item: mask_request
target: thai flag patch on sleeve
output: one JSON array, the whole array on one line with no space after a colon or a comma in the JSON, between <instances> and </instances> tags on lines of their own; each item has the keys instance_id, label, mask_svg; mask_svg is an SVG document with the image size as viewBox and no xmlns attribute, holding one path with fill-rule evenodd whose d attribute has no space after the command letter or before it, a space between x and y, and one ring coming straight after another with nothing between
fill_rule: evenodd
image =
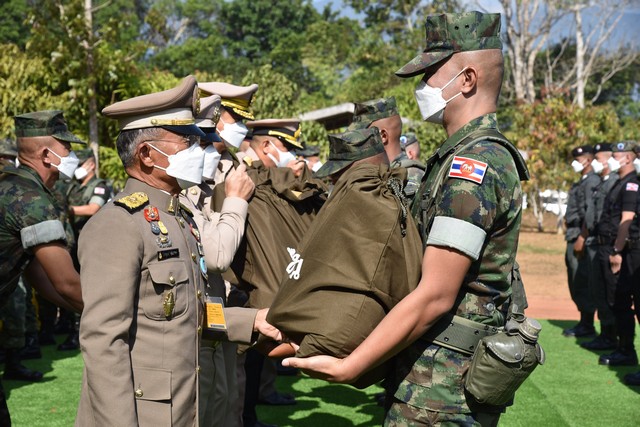
<instances>
[{"instance_id":1,"label":"thai flag patch on sleeve","mask_svg":"<svg viewBox=\"0 0 640 427\"><path fill-rule=\"evenodd\" d=\"M459 156L455 156L454 158L448 174L449 177L465 179L476 183L481 184L484 178L488 165L488 164L477 160Z\"/></svg>"},{"instance_id":2,"label":"thai flag patch on sleeve","mask_svg":"<svg viewBox=\"0 0 640 427\"><path fill-rule=\"evenodd\" d=\"M637 192L638 192L639 186L637 183L632 183L630 182L626 184L626 191Z\"/></svg>"}]
</instances>

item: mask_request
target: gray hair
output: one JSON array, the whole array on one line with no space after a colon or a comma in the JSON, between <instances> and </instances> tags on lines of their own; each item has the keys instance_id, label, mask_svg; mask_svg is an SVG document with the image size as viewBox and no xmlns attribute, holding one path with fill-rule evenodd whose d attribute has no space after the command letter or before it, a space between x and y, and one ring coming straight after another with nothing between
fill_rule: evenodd
<instances>
[{"instance_id":1,"label":"gray hair","mask_svg":"<svg viewBox=\"0 0 640 427\"><path fill-rule=\"evenodd\" d=\"M152 140L161 137L164 129L159 127L147 128L127 130L122 130L119 135L116 141L117 152L125 168L132 166L134 163L135 151L140 142L147 140Z\"/></svg>"}]
</instances>

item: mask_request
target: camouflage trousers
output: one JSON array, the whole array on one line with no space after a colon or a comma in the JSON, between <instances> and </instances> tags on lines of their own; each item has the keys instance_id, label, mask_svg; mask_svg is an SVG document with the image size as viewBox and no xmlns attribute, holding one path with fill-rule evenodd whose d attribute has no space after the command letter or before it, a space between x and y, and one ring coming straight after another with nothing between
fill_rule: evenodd
<instances>
[{"instance_id":1,"label":"camouflage trousers","mask_svg":"<svg viewBox=\"0 0 640 427\"><path fill-rule=\"evenodd\" d=\"M412 406L396 399L387 413L383 425L386 427L429 426L440 427L452 426L479 427L493 427L497 426L500 417L500 413L448 413L433 411Z\"/></svg>"},{"instance_id":2,"label":"camouflage trousers","mask_svg":"<svg viewBox=\"0 0 640 427\"><path fill-rule=\"evenodd\" d=\"M2 320L2 331L0 331L0 347L7 349L21 349L25 344L25 333L38 333L37 320L31 298L31 286L26 286L21 277L15 290L9 297L6 304L0 310L0 320Z\"/></svg>"}]
</instances>

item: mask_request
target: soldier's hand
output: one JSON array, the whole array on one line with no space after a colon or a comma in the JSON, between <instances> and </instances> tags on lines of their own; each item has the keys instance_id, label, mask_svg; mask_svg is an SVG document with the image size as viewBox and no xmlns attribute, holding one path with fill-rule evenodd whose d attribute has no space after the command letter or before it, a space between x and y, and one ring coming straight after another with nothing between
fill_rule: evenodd
<instances>
[{"instance_id":1,"label":"soldier's hand","mask_svg":"<svg viewBox=\"0 0 640 427\"><path fill-rule=\"evenodd\" d=\"M281 342L283 338L282 333L276 328L265 320L269 309L262 309L258 311L258 312L254 321L254 331L258 332L265 336L270 338L278 342Z\"/></svg>"},{"instance_id":2,"label":"soldier's hand","mask_svg":"<svg viewBox=\"0 0 640 427\"><path fill-rule=\"evenodd\" d=\"M293 160L287 164L287 168L288 167L293 170L295 176L298 177L302 174L303 171L306 166L306 162L304 160L300 159L295 159L297 160Z\"/></svg>"},{"instance_id":3,"label":"soldier's hand","mask_svg":"<svg viewBox=\"0 0 640 427\"><path fill-rule=\"evenodd\" d=\"M609 256L610 266L611 270L614 275L619 273L621 268L622 260L622 255L618 254L616 255L611 255Z\"/></svg>"},{"instance_id":4,"label":"soldier's hand","mask_svg":"<svg viewBox=\"0 0 640 427\"><path fill-rule=\"evenodd\" d=\"M321 379L326 381L342 383L351 383L358 379L350 373L346 367L345 359L340 359L330 356L320 356L314 356L306 358L287 358L282 361L282 365L286 367L291 367L300 369L311 377Z\"/></svg>"},{"instance_id":5,"label":"soldier's hand","mask_svg":"<svg viewBox=\"0 0 640 427\"><path fill-rule=\"evenodd\" d=\"M585 243L585 239L581 234L577 239L574 244L574 249L573 247L574 254L577 258L581 258L583 256L584 252Z\"/></svg>"},{"instance_id":6,"label":"soldier's hand","mask_svg":"<svg viewBox=\"0 0 640 427\"><path fill-rule=\"evenodd\" d=\"M246 172L246 165L242 164L235 169L231 171L227 176L225 180L225 191L227 197L239 197L248 201L255 189L255 185Z\"/></svg>"}]
</instances>

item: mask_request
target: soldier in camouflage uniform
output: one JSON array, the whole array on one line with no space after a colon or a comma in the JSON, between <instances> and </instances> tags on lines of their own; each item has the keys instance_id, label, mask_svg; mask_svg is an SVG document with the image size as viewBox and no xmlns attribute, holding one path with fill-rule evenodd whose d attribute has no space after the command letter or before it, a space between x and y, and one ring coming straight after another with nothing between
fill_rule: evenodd
<instances>
[{"instance_id":1,"label":"soldier in camouflage uniform","mask_svg":"<svg viewBox=\"0 0 640 427\"><path fill-rule=\"evenodd\" d=\"M65 245L66 235L51 189L60 175L72 176L76 165L73 153L70 149L70 142L83 143L76 136L69 132L61 111L43 111L15 116L15 133L17 137L19 168L6 163L0 172L0 216L4 219L0 224L0 301L4 304L17 287L23 272L40 293L58 304L78 310L82 309L79 275L73 267L73 263ZM18 350L25 344L23 335L21 341L6 351L6 366L20 366L20 356Z\"/></svg>"},{"instance_id":2,"label":"soldier in camouflage uniform","mask_svg":"<svg viewBox=\"0 0 640 427\"><path fill-rule=\"evenodd\" d=\"M515 148L498 133L495 113L503 75L502 45L499 38L500 14L469 13L429 16L426 23L427 49L395 74L403 78L425 74L416 91L416 97L423 119L443 124L449 137L429 160L425 177L411 209L419 224L425 247L422 276L417 289L395 306L365 341L347 358L340 360L322 356L306 359L287 359L285 364L316 372L317 376L334 381L351 382L368 369L406 348L397 359L395 399L386 416L385 425L400 426L423 424L496 425L503 408L481 405L465 392L462 379L471 362L470 355L435 344L430 334L441 318L462 317L477 324L504 326L504 315L498 308L512 295L511 274L514 267L521 217L521 179L528 177L526 166Z\"/></svg>"},{"instance_id":3,"label":"soldier in camouflage uniform","mask_svg":"<svg viewBox=\"0 0 640 427\"><path fill-rule=\"evenodd\" d=\"M397 108L395 97L389 97L355 104L355 108L353 121L346 131L365 129L371 127L377 127L380 131L385 149L392 168L402 167L407 169L408 177L408 181L404 190L406 196L411 199L415 194L419 186L425 171L424 165L418 161L409 159L402 148L400 140L402 129L402 123Z\"/></svg>"}]
</instances>

